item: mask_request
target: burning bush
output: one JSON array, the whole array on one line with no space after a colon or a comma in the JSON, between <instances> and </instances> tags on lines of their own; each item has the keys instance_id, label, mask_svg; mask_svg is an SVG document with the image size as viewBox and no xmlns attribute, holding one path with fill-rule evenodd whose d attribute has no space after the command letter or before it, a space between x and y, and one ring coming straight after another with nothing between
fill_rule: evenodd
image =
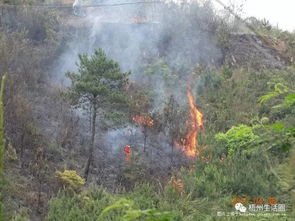
<instances>
[{"instance_id":1,"label":"burning bush","mask_svg":"<svg viewBox=\"0 0 295 221\"><path fill-rule=\"evenodd\" d=\"M200 150L198 147L198 142L197 138L199 130L203 128L203 115L197 107L195 103L195 101L190 88L188 88L187 93L188 100L189 102L190 114L190 118L188 121L188 127L190 127L190 129L185 138L182 139L182 143L181 144L177 143L175 145L184 151L185 155L189 157L194 157L199 155L200 154Z\"/></svg>"}]
</instances>

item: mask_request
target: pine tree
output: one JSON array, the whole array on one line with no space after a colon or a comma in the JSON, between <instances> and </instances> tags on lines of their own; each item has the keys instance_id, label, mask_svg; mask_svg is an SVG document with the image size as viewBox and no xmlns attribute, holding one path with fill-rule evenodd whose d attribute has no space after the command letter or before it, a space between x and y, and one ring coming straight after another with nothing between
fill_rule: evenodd
<instances>
[{"instance_id":1,"label":"pine tree","mask_svg":"<svg viewBox=\"0 0 295 221\"><path fill-rule=\"evenodd\" d=\"M91 138L88 159L85 169L84 177L87 181L90 167L93 159L94 145L96 129L96 125L97 115L100 110L114 111L121 108L122 104L126 104L125 88L128 82L128 77L129 73L123 73L120 68L117 62L108 58L103 50L101 49L95 51L93 56L89 57L85 54L79 56L80 63L78 73L72 73L68 72L66 75L71 81L71 86L66 94L74 107L82 108L91 113Z\"/></svg>"}]
</instances>

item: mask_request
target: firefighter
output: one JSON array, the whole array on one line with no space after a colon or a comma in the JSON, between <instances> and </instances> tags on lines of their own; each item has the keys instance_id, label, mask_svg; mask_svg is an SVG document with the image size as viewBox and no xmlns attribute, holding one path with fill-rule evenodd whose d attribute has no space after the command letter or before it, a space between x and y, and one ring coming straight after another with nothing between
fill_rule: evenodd
<instances>
[{"instance_id":1,"label":"firefighter","mask_svg":"<svg viewBox=\"0 0 295 221\"><path fill-rule=\"evenodd\" d=\"M131 149L130 145L126 145L124 146L125 158L127 162L131 162Z\"/></svg>"}]
</instances>

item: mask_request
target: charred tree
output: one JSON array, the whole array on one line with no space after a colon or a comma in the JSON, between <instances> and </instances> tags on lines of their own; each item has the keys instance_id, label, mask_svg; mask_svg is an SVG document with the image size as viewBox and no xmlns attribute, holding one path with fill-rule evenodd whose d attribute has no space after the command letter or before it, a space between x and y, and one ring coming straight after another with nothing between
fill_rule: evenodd
<instances>
[{"instance_id":1,"label":"charred tree","mask_svg":"<svg viewBox=\"0 0 295 221\"><path fill-rule=\"evenodd\" d=\"M171 152L170 155L171 166L172 168L175 164L174 159L174 152L175 142L179 135L180 127L182 123L182 117L183 115L180 109L179 105L173 96L170 96L169 100L166 104L166 105L164 109L164 124L166 133L170 139Z\"/></svg>"}]
</instances>

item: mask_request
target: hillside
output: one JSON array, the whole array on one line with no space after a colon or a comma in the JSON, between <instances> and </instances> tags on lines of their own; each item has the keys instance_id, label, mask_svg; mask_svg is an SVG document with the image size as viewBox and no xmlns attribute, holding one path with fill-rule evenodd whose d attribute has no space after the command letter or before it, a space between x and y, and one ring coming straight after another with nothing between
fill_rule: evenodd
<instances>
[{"instance_id":1,"label":"hillside","mask_svg":"<svg viewBox=\"0 0 295 221\"><path fill-rule=\"evenodd\" d=\"M267 22L252 18L247 23L229 15L222 17L216 14L209 1L180 4L169 3L102 7L83 7L83 16L74 15L71 7L48 7L52 2L25 1L21 3L4 0L0 13L0 70L3 94L0 93L0 220L103 220L200 221L207 220L293 220L295 216L294 136L295 132L294 92L295 88L295 35L270 26Z\"/></svg>"}]
</instances>

